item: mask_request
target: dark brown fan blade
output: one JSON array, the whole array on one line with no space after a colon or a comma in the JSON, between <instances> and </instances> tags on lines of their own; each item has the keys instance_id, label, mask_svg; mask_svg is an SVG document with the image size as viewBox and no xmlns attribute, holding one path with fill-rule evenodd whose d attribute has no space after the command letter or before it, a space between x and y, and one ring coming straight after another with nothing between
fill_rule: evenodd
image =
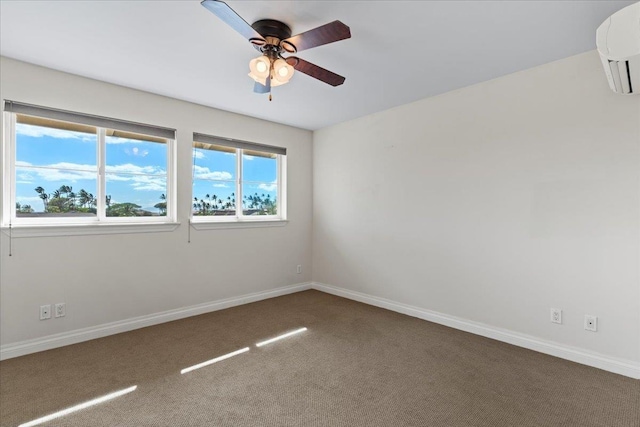
<instances>
[{"instance_id":1,"label":"dark brown fan blade","mask_svg":"<svg viewBox=\"0 0 640 427\"><path fill-rule=\"evenodd\" d=\"M283 41L293 44L296 48L298 52L304 50L349 38L351 37L350 28L341 22L337 20L327 24L291 37Z\"/></svg>"},{"instance_id":2,"label":"dark brown fan blade","mask_svg":"<svg viewBox=\"0 0 640 427\"><path fill-rule=\"evenodd\" d=\"M302 59L295 57L288 57L285 62L294 67L294 69L333 86L338 86L344 83L345 77L341 76L323 68Z\"/></svg>"},{"instance_id":3,"label":"dark brown fan blade","mask_svg":"<svg viewBox=\"0 0 640 427\"><path fill-rule=\"evenodd\" d=\"M227 4L222 1L212 0L204 0L200 3L203 6L239 33L248 40L255 39L265 40L264 38L257 32L241 17L231 8Z\"/></svg>"}]
</instances>

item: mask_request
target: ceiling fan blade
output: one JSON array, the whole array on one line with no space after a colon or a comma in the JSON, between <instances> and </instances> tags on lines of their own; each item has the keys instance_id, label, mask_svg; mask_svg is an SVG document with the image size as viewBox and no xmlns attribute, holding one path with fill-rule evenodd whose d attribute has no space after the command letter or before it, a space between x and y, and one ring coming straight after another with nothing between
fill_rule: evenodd
<instances>
[{"instance_id":1,"label":"ceiling fan blade","mask_svg":"<svg viewBox=\"0 0 640 427\"><path fill-rule=\"evenodd\" d=\"M310 76L335 87L344 83L345 77L339 75L316 65L302 59L295 57L289 57L285 59L289 65L293 66L295 70L299 71Z\"/></svg>"},{"instance_id":2,"label":"ceiling fan blade","mask_svg":"<svg viewBox=\"0 0 640 427\"><path fill-rule=\"evenodd\" d=\"M332 22L308 31L296 35L284 40L284 42L293 44L296 48L298 52L304 50L323 45L350 38L351 37L350 28L341 22L337 20Z\"/></svg>"},{"instance_id":3,"label":"ceiling fan blade","mask_svg":"<svg viewBox=\"0 0 640 427\"><path fill-rule=\"evenodd\" d=\"M254 87L254 93L262 94L267 93L269 92L268 88L264 85L260 84L259 82L255 82Z\"/></svg>"},{"instance_id":4,"label":"ceiling fan blade","mask_svg":"<svg viewBox=\"0 0 640 427\"><path fill-rule=\"evenodd\" d=\"M264 38L256 31L241 17L230 7L222 1L214 0L204 0L200 3L203 6L214 14L248 40L255 39L259 39L264 41Z\"/></svg>"},{"instance_id":5,"label":"ceiling fan blade","mask_svg":"<svg viewBox=\"0 0 640 427\"><path fill-rule=\"evenodd\" d=\"M263 94L268 93L271 91L270 78L266 78L266 85L262 85L261 83L257 82L255 82L254 87L254 92L259 94Z\"/></svg>"}]
</instances>

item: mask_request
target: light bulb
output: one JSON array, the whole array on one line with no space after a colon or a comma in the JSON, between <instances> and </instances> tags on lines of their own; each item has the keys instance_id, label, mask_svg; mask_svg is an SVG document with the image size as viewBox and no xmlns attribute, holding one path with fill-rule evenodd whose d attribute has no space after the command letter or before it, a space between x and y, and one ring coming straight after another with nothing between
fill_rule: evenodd
<instances>
[{"instance_id":1,"label":"light bulb","mask_svg":"<svg viewBox=\"0 0 640 427\"><path fill-rule=\"evenodd\" d=\"M268 57L264 56L252 59L249 64L250 68L249 76L255 80L262 83L269 76L270 66L270 61Z\"/></svg>"},{"instance_id":2,"label":"light bulb","mask_svg":"<svg viewBox=\"0 0 640 427\"><path fill-rule=\"evenodd\" d=\"M283 59L279 58L273 63L274 75L274 81L277 81L280 85L288 82L292 76L295 69L290 65Z\"/></svg>"}]
</instances>

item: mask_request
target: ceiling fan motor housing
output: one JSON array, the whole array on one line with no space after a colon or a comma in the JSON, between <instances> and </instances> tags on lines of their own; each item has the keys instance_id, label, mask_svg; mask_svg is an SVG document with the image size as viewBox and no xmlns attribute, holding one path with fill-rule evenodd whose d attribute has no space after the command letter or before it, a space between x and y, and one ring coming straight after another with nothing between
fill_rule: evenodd
<instances>
[{"instance_id":1,"label":"ceiling fan motor housing","mask_svg":"<svg viewBox=\"0 0 640 427\"><path fill-rule=\"evenodd\" d=\"M280 46L280 41L291 38L291 31L290 27L280 21L269 19L265 19L254 22L252 26L253 29L264 37L268 45Z\"/></svg>"}]
</instances>

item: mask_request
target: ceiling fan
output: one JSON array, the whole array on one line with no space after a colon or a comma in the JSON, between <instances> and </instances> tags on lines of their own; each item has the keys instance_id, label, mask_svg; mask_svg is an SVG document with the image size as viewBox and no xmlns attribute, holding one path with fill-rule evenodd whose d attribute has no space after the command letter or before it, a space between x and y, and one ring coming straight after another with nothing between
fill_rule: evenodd
<instances>
[{"instance_id":1,"label":"ceiling fan","mask_svg":"<svg viewBox=\"0 0 640 427\"><path fill-rule=\"evenodd\" d=\"M284 54L294 54L300 51L327 44L350 38L351 34L349 27L337 20L291 37L291 28L284 23L273 19L265 19L259 20L250 25L223 1L215 0L203 0L201 4L248 40L255 48L261 52L260 56L250 61L250 71L249 76L255 81L254 92L259 93L268 93L271 101L271 88L287 83L293 75L294 69L333 86L338 86L344 83L346 78L295 56L284 56Z\"/></svg>"}]
</instances>

